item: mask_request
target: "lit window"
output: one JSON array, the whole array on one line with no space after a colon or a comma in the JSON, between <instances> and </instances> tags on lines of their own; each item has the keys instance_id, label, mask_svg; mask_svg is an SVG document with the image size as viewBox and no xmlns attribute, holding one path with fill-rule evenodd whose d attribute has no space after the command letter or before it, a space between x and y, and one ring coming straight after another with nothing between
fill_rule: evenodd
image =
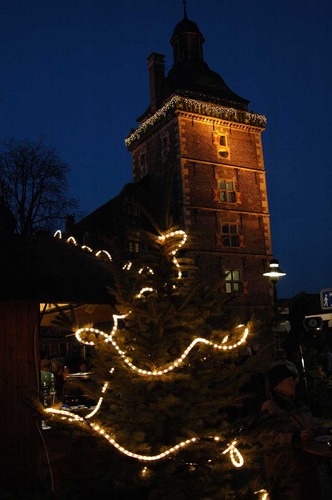
<instances>
[{"instance_id":1,"label":"lit window","mask_svg":"<svg viewBox=\"0 0 332 500\"><path fill-rule=\"evenodd\" d=\"M222 244L223 246L232 247L238 247L239 245L239 241L238 228L236 224L223 224L221 228L222 234Z\"/></svg>"},{"instance_id":2,"label":"lit window","mask_svg":"<svg viewBox=\"0 0 332 500\"><path fill-rule=\"evenodd\" d=\"M229 149L227 145L227 140L226 135L221 134L219 137L219 144L218 153L221 158L228 158L229 156Z\"/></svg>"},{"instance_id":3,"label":"lit window","mask_svg":"<svg viewBox=\"0 0 332 500\"><path fill-rule=\"evenodd\" d=\"M219 191L220 201L224 202L235 203L236 199L234 186L234 182L232 181L224 180L220 180L219 183Z\"/></svg>"},{"instance_id":4,"label":"lit window","mask_svg":"<svg viewBox=\"0 0 332 500\"><path fill-rule=\"evenodd\" d=\"M140 251L140 243L137 241L129 241L128 244L128 249L130 253L139 253Z\"/></svg>"},{"instance_id":5,"label":"lit window","mask_svg":"<svg viewBox=\"0 0 332 500\"><path fill-rule=\"evenodd\" d=\"M225 289L226 293L240 294L242 291L242 284L240 278L240 271L238 270L226 270L225 273Z\"/></svg>"}]
</instances>

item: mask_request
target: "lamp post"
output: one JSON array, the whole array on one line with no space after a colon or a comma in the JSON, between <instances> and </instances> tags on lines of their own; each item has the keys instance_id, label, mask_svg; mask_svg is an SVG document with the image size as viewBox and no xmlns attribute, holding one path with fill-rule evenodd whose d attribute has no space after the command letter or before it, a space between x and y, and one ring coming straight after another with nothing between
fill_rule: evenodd
<instances>
[{"instance_id":1,"label":"lamp post","mask_svg":"<svg viewBox=\"0 0 332 500\"><path fill-rule=\"evenodd\" d=\"M264 271L263 276L269 277L270 281L272 282L273 288L273 299L274 307L276 308L277 295L276 286L278 282L280 277L285 276L286 274L279 266L279 261L276 259L272 259L269 264L269 268L265 273Z\"/></svg>"},{"instance_id":2,"label":"lamp post","mask_svg":"<svg viewBox=\"0 0 332 500\"><path fill-rule=\"evenodd\" d=\"M273 286L273 300L274 322L274 326L276 327L277 323L276 324L277 316L277 292L276 287L280 277L287 275L279 266L279 261L276 259L272 259L269 263L269 269L262 275L269 278ZM274 337L275 353L281 346L281 340L280 336L278 332L278 328L277 327L275 333Z\"/></svg>"}]
</instances>

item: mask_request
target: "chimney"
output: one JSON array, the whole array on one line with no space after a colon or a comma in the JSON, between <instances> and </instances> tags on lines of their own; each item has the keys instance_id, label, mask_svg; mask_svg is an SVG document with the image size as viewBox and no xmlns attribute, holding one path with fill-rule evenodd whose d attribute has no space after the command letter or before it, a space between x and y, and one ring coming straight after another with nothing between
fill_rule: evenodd
<instances>
[{"instance_id":1,"label":"chimney","mask_svg":"<svg viewBox=\"0 0 332 500\"><path fill-rule=\"evenodd\" d=\"M148 58L149 79L150 89L150 104L151 112L154 113L156 112L160 104L161 95L164 81L165 77L164 73L165 63L165 56L157 53L152 53Z\"/></svg>"},{"instance_id":2,"label":"chimney","mask_svg":"<svg viewBox=\"0 0 332 500\"><path fill-rule=\"evenodd\" d=\"M66 215L65 218L65 233L67 234L71 232L75 224L75 216L73 215Z\"/></svg>"}]
</instances>

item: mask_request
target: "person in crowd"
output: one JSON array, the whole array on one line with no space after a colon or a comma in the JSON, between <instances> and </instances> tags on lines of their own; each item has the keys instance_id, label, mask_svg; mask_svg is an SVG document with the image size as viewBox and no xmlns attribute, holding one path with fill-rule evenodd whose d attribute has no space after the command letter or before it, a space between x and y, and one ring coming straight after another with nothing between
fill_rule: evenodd
<instances>
[{"instance_id":1,"label":"person in crowd","mask_svg":"<svg viewBox=\"0 0 332 500\"><path fill-rule=\"evenodd\" d=\"M263 430L261 436L264 449L264 461L267 483L271 500L319 500L323 498L319 474L315 457L304 450L305 443L319 433L315 420L309 409L302 403L296 399L296 386L299 374L286 363L278 363L271 366L267 375L270 391L270 397L262 404L262 424Z\"/></svg>"},{"instance_id":2,"label":"person in crowd","mask_svg":"<svg viewBox=\"0 0 332 500\"><path fill-rule=\"evenodd\" d=\"M79 368L79 372L81 373L85 373L89 371L88 370L87 364L84 359L80 364Z\"/></svg>"},{"instance_id":3,"label":"person in crowd","mask_svg":"<svg viewBox=\"0 0 332 500\"><path fill-rule=\"evenodd\" d=\"M63 391L64 385L63 368L64 368L62 359L58 358L53 358L52 361L52 374L53 372L55 378L56 398L59 401L61 401L63 397Z\"/></svg>"},{"instance_id":4,"label":"person in crowd","mask_svg":"<svg viewBox=\"0 0 332 500\"><path fill-rule=\"evenodd\" d=\"M41 386L41 390L43 398L43 404L46 406L50 406L54 403L55 395L55 380L54 376L52 372L52 362L47 359L42 359L40 362Z\"/></svg>"},{"instance_id":5,"label":"person in crowd","mask_svg":"<svg viewBox=\"0 0 332 500\"><path fill-rule=\"evenodd\" d=\"M62 375L64 380L65 383L66 381L66 379L70 376L71 372L68 366L64 366L63 369Z\"/></svg>"},{"instance_id":6,"label":"person in crowd","mask_svg":"<svg viewBox=\"0 0 332 500\"><path fill-rule=\"evenodd\" d=\"M275 354L275 361L271 364L270 369L276 366L281 365L285 365L292 371L296 374L296 381L300 380L299 379L298 371L296 365L292 362L287 359L285 350L281 348L278 348Z\"/></svg>"},{"instance_id":7,"label":"person in crowd","mask_svg":"<svg viewBox=\"0 0 332 500\"><path fill-rule=\"evenodd\" d=\"M329 344L325 344L325 345L322 352L318 355L318 362L321 367L327 376L330 377L332 376L332 346Z\"/></svg>"}]
</instances>

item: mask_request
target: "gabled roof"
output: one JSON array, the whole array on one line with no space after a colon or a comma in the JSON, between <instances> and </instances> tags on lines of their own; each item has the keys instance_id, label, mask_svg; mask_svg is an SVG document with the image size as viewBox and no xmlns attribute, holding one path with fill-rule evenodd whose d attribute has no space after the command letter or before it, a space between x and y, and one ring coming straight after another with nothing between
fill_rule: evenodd
<instances>
[{"instance_id":1,"label":"gabled roof","mask_svg":"<svg viewBox=\"0 0 332 500\"><path fill-rule=\"evenodd\" d=\"M111 264L100 260L96 257L59 239L47 235L30 237L26 237L14 235L8 235L0 239L0 273L1 279L0 300L35 301L49 303L69 302L74 303L114 303L113 299L106 289L112 282Z\"/></svg>"}]
</instances>

